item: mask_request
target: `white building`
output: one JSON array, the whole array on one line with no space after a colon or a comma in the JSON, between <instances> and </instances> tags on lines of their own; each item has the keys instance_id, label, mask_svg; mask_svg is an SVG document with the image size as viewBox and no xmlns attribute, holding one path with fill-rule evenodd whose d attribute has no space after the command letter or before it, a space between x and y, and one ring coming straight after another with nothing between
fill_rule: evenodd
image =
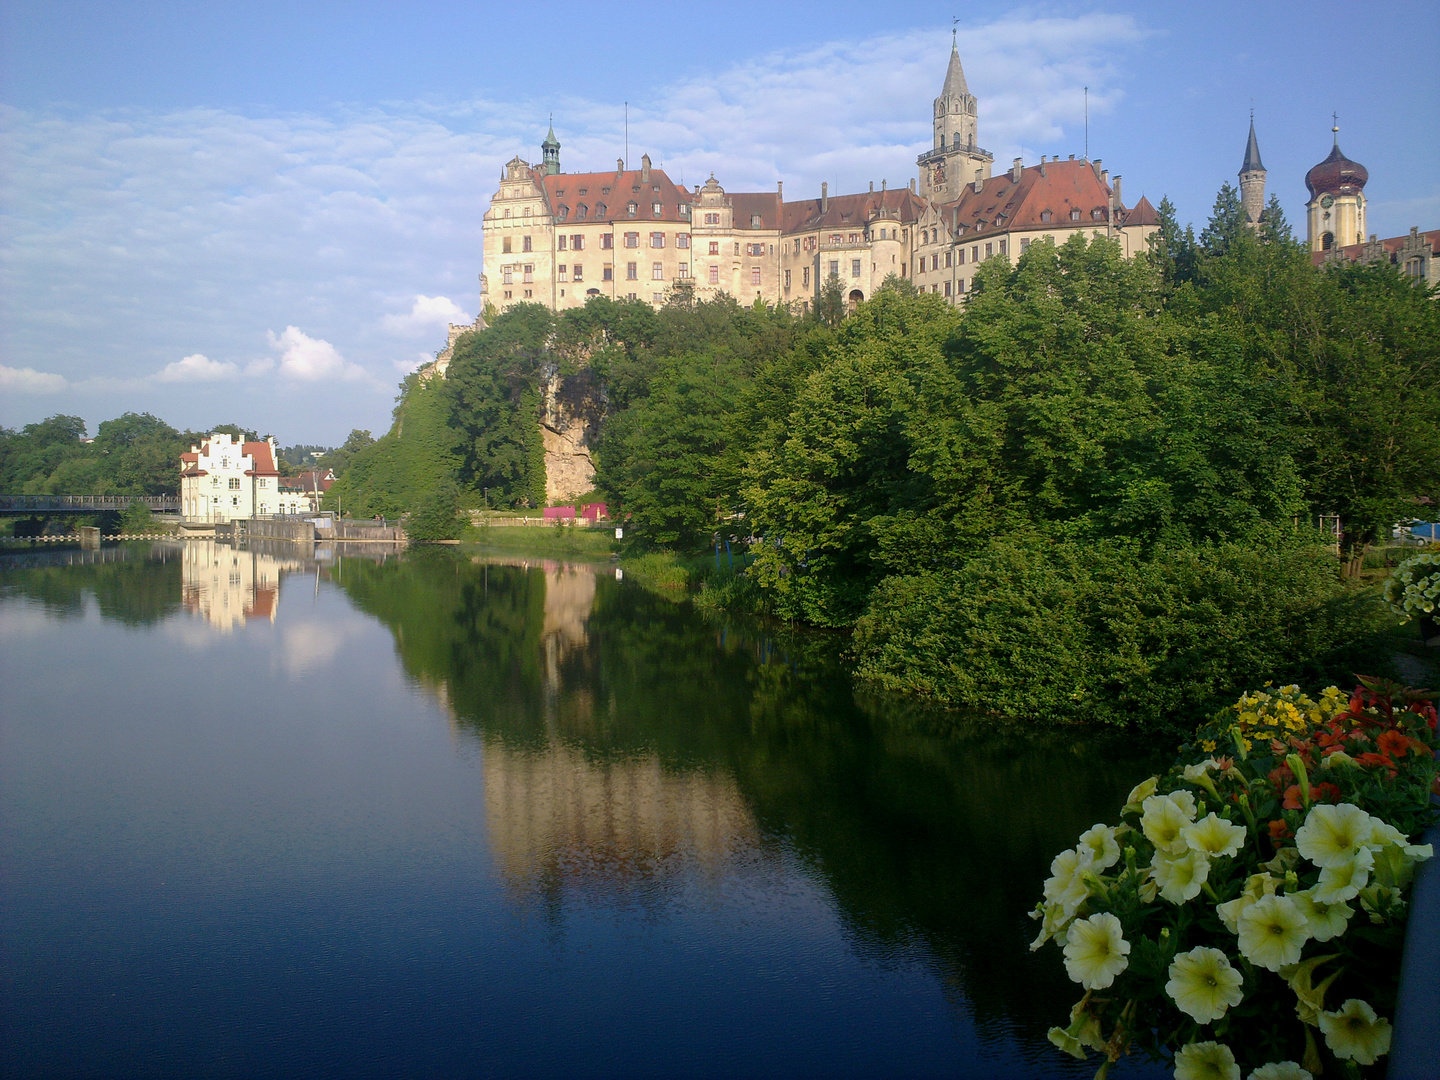
<instances>
[{"instance_id":1,"label":"white building","mask_svg":"<svg viewBox=\"0 0 1440 1080\"><path fill-rule=\"evenodd\" d=\"M214 433L181 457L181 483L182 515L186 521L224 522L280 513L279 471L276 467L277 455L273 437L264 441L240 442L227 433Z\"/></svg>"}]
</instances>

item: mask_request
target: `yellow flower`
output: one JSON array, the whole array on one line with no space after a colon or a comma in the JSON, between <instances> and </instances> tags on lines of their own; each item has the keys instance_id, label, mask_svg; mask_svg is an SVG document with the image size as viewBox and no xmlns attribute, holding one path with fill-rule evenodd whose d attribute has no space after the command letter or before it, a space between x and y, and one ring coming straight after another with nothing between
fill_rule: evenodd
<instances>
[{"instance_id":1,"label":"yellow flower","mask_svg":"<svg viewBox=\"0 0 1440 1080\"><path fill-rule=\"evenodd\" d=\"M1328 941L1344 933L1354 909L1344 902L1326 902L1315 899L1316 889L1293 894L1292 898L1306 917L1311 938L1321 942Z\"/></svg>"},{"instance_id":2,"label":"yellow flower","mask_svg":"<svg viewBox=\"0 0 1440 1080\"><path fill-rule=\"evenodd\" d=\"M1168 968L1169 980L1164 989L1181 1010L1200 1023L1208 1024L1224 1015L1228 1008L1239 1004L1243 996L1241 974L1232 967L1223 951L1208 947L1198 947L1177 956Z\"/></svg>"},{"instance_id":3,"label":"yellow flower","mask_svg":"<svg viewBox=\"0 0 1440 1080\"><path fill-rule=\"evenodd\" d=\"M1324 1035L1326 1044L1339 1058L1353 1060L1362 1065L1370 1065L1390 1050L1392 1030L1390 1023L1383 1018L1379 1018L1369 1004L1359 999L1349 999L1337 1011L1319 1013L1319 1025Z\"/></svg>"},{"instance_id":4,"label":"yellow flower","mask_svg":"<svg viewBox=\"0 0 1440 1080\"><path fill-rule=\"evenodd\" d=\"M1286 965L1296 963L1309 936L1308 920L1292 898L1270 895L1257 900L1238 916L1239 949L1243 956L1258 966L1277 972Z\"/></svg>"},{"instance_id":5,"label":"yellow flower","mask_svg":"<svg viewBox=\"0 0 1440 1080\"><path fill-rule=\"evenodd\" d=\"M1349 862L1328 865L1322 868L1312 896L1317 900L1326 904L1340 903L1356 897L1368 882L1369 874L1374 864L1374 854L1367 848L1361 848Z\"/></svg>"},{"instance_id":6,"label":"yellow flower","mask_svg":"<svg viewBox=\"0 0 1440 1080\"><path fill-rule=\"evenodd\" d=\"M1209 1041L1188 1044L1175 1054L1174 1080L1240 1080L1240 1071L1232 1052L1226 1045Z\"/></svg>"},{"instance_id":7,"label":"yellow flower","mask_svg":"<svg viewBox=\"0 0 1440 1080\"><path fill-rule=\"evenodd\" d=\"M1212 857L1230 857L1236 854L1246 838L1246 830L1221 818L1212 812L1198 822L1181 829L1181 836L1190 848L1201 851Z\"/></svg>"},{"instance_id":8,"label":"yellow flower","mask_svg":"<svg viewBox=\"0 0 1440 1080\"><path fill-rule=\"evenodd\" d=\"M1368 841L1373 831L1372 818L1354 804L1342 803L1337 805L1316 805L1310 810L1305 822L1296 833L1296 846L1302 855L1316 865L1322 867L1348 863Z\"/></svg>"},{"instance_id":9,"label":"yellow flower","mask_svg":"<svg viewBox=\"0 0 1440 1080\"><path fill-rule=\"evenodd\" d=\"M1097 824L1080 836L1077 851L1083 858L1088 854L1091 860L1092 869L1097 872L1107 869L1119 861L1120 851L1115 835L1115 828Z\"/></svg>"},{"instance_id":10,"label":"yellow flower","mask_svg":"<svg viewBox=\"0 0 1440 1080\"><path fill-rule=\"evenodd\" d=\"M1248 1080L1314 1080L1313 1074L1294 1061L1283 1061L1268 1064L1258 1067L1249 1074Z\"/></svg>"},{"instance_id":11,"label":"yellow flower","mask_svg":"<svg viewBox=\"0 0 1440 1080\"><path fill-rule=\"evenodd\" d=\"M1111 986L1116 977L1126 969L1131 946L1123 937L1120 921L1113 914L1099 913L1073 923L1069 929L1064 949L1065 967L1070 978L1088 989L1101 989Z\"/></svg>"},{"instance_id":12,"label":"yellow flower","mask_svg":"<svg viewBox=\"0 0 1440 1080\"><path fill-rule=\"evenodd\" d=\"M1170 855L1158 850L1153 857L1151 867L1155 881L1163 898L1177 905L1189 901L1199 894L1208 877L1210 866L1207 856L1202 851L1188 850L1179 855Z\"/></svg>"},{"instance_id":13,"label":"yellow flower","mask_svg":"<svg viewBox=\"0 0 1440 1080\"><path fill-rule=\"evenodd\" d=\"M1208 753L1213 753L1217 748L1217 744L1215 740L1207 739L1202 741L1201 745L1203 750Z\"/></svg>"},{"instance_id":14,"label":"yellow flower","mask_svg":"<svg viewBox=\"0 0 1440 1080\"><path fill-rule=\"evenodd\" d=\"M1196 809L1193 795L1184 791L1177 791L1164 796L1151 796L1143 800L1141 824L1143 833L1157 849L1174 854L1182 854L1186 846L1181 834L1182 829L1194 821Z\"/></svg>"},{"instance_id":15,"label":"yellow flower","mask_svg":"<svg viewBox=\"0 0 1440 1080\"><path fill-rule=\"evenodd\" d=\"M1228 930L1233 934L1239 934L1238 922L1239 916L1263 896L1272 895L1276 888L1276 880L1268 874L1257 874L1250 877L1240 896L1231 901L1218 905L1216 910Z\"/></svg>"}]
</instances>

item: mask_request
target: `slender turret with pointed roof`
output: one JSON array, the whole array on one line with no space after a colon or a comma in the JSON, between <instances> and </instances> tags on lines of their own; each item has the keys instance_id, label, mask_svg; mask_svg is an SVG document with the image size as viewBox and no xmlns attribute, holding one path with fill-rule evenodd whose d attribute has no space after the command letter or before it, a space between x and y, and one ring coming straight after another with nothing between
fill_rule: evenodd
<instances>
[{"instance_id":1,"label":"slender turret with pointed roof","mask_svg":"<svg viewBox=\"0 0 1440 1080\"><path fill-rule=\"evenodd\" d=\"M553 129L553 116L550 122L548 134L542 145L543 163L543 172L547 175L555 175L560 173L559 153L561 145L558 141Z\"/></svg>"},{"instance_id":2,"label":"slender turret with pointed roof","mask_svg":"<svg viewBox=\"0 0 1440 1080\"><path fill-rule=\"evenodd\" d=\"M958 50L958 41L952 33L952 48L940 97L934 99L933 123L934 139L932 149L917 160L920 170L920 194L931 199L953 198L964 184L990 177L993 155L977 146L978 118L978 101L969 91Z\"/></svg>"},{"instance_id":3,"label":"slender turret with pointed roof","mask_svg":"<svg viewBox=\"0 0 1440 1080\"><path fill-rule=\"evenodd\" d=\"M1259 228L1264 205L1266 172L1258 148L1252 109L1249 133L1245 155L1239 174L1239 180L1242 205L1246 215L1247 224L1252 228Z\"/></svg>"}]
</instances>

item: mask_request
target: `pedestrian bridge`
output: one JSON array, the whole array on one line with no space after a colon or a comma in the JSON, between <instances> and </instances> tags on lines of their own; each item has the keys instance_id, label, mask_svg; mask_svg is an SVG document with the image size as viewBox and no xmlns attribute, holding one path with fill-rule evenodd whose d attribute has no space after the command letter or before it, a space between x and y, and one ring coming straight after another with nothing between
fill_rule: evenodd
<instances>
[{"instance_id":1,"label":"pedestrian bridge","mask_svg":"<svg viewBox=\"0 0 1440 1080\"><path fill-rule=\"evenodd\" d=\"M0 495L0 514L20 514L91 513L107 511L123 511L134 503L144 504L153 512L179 513L181 496L177 493L172 495L148 496L108 495Z\"/></svg>"}]
</instances>

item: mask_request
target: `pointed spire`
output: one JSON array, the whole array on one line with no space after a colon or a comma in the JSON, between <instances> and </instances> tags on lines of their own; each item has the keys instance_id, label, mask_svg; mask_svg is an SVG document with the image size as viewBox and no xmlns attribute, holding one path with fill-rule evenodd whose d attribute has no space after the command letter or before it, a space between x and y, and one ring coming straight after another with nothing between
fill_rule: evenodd
<instances>
[{"instance_id":1,"label":"pointed spire","mask_svg":"<svg viewBox=\"0 0 1440 1080\"><path fill-rule=\"evenodd\" d=\"M969 92L958 51L958 43L952 40L952 51L941 95L942 98L953 99L964 96L969 96Z\"/></svg>"},{"instance_id":2,"label":"pointed spire","mask_svg":"<svg viewBox=\"0 0 1440 1080\"><path fill-rule=\"evenodd\" d=\"M555 149L559 149L560 145L554 132L553 127L553 113L550 118L548 134L545 140L542 144L542 148L554 147Z\"/></svg>"},{"instance_id":3,"label":"pointed spire","mask_svg":"<svg viewBox=\"0 0 1440 1080\"><path fill-rule=\"evenodd\" d=\"M1252 110L1248 140L1243 163L1241 169L1241 173L1260 171L1265 171L1260 155L1255 130Z\"/></svg>"}]
</instances>

